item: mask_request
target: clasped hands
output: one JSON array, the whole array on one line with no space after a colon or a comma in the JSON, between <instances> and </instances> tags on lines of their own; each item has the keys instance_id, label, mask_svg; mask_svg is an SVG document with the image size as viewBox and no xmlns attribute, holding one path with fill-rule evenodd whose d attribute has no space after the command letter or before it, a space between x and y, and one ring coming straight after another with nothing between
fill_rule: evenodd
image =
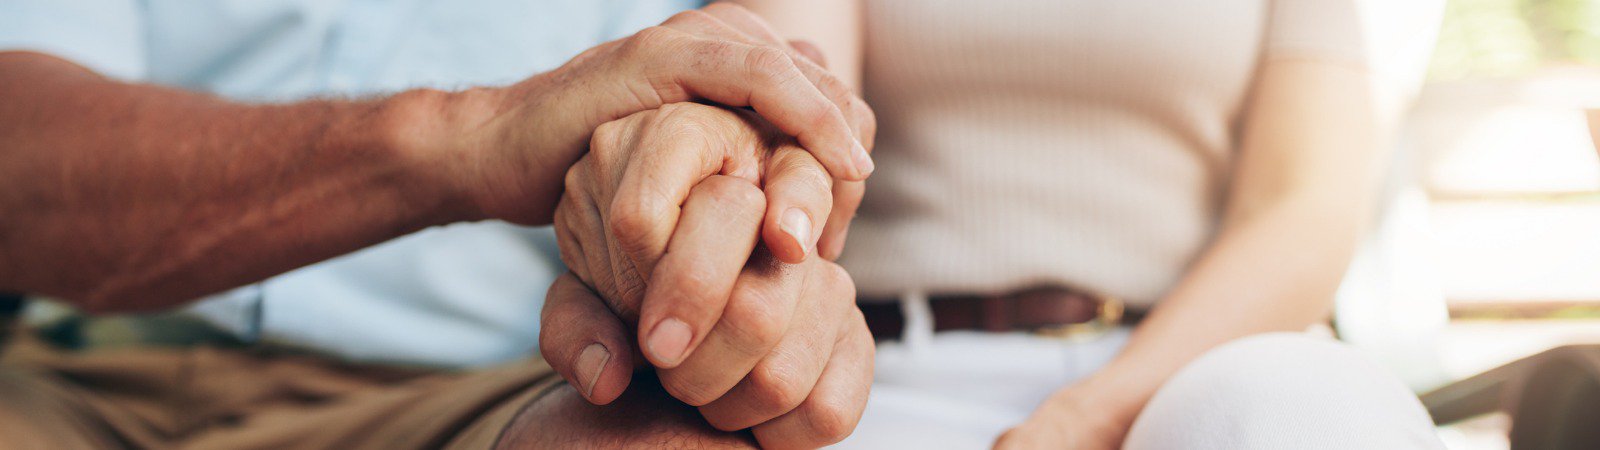
<instances>
[{"instance_id":1,"label":"clasped hands","mask_svg":"<svg viewBox=\"0 0 1600 450\"><path fill-rule=\"evenodd\" d=\"M622 396L636 369L654 369L663 388L675 398L696 408L709 424L723 431L748 429L766 447L815 447L840 441L853 430L865 405L872 372L873 342L855 302L853 283L843 269L830 261L841 252L846 226L862 194L861 181L836 181L816 156L756 112L697 103L671 103L603 124L594 130L587 152L568 171L554 220L562 257L571 272L560 277L547 295L540 342L544 358L590 402L604 405ZM742 10L713 10L707 15L765 45L782 48L815 71L809 74L846 118L855 139L870 149L875 123L864 103L820 69L818 56L803 56Z\"/></svg>"}]
</instances>

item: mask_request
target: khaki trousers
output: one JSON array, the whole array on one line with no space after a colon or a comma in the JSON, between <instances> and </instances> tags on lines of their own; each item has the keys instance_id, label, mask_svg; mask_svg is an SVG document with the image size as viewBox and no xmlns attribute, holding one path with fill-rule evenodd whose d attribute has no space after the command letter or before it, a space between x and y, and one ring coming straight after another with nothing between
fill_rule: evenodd
<instances>
[{"instance_id":1,"label":"khaki trousers","mask_svg":"<svg viewBox=\"0 0 1600 450\"><path fill-rule=\"evenodd\" d=\"M0 442L7 448L73 449L165 448L242 449L353 449L490 448L521 407L559 384L561 379L539 359L479 371L453 372L342 363L324 358L255 348L233 349L208 347L106 349L76 352L54 348L25 333L16 333L0 357Z\"/></svg>"}]
</instances>

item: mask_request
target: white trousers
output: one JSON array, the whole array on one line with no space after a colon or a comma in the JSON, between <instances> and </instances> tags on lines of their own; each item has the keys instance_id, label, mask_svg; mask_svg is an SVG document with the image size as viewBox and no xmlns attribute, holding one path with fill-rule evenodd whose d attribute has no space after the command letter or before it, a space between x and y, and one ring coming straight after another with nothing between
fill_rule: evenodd
<instances>
[{"instance_id":1,"label":"white trousers","mask_svg":"<svg viewBox=\"0 0 1600 450\"><path fill-rule=\"evenodd\" d=\"M1438 449L1444 448L1417 397L1385 370L1334 340L1303 333L1274 333L1243 338L1215 348L1184 367L1161 388L1138 417L1124 444L1127 449ZM1100 368L1124 346L1130 329L1122 328L1094 341L1074 343L1022 333L945 332L934 335L928 330L908 330L906 340L879 345L872 395L856 432L836 447L849 449L916 448L988 449L1001 432L1023 421L1049 394ZM911 317L907 327L927 327L926 321Z\"/></svg>"}]
</instances>

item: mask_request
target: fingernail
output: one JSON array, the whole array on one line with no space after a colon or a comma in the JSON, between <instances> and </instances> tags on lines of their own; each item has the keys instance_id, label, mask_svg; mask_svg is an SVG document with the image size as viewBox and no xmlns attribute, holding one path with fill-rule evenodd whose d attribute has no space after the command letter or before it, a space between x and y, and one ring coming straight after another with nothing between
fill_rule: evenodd
<instances>
[{"instance_id":1,"label":"fingernail","mask_svg":"<svg viewBox=\"0 0 1600 450\"><path fill-rule=\"evenodd\" d=\"M791 237L804 256L813 253L809 245L811 234L811 221L806 213L799 208L790 208L785 211L780 219L780 229Z\"/></svg>"},{"instance_id":2,"label":"fingernail","mask_svg":"<svg viewBox=\"0 0 1600 450\"><path fill-rule=\"evenodd\" d=\"M666 364L676 364L682 359L692 337L692 333L687 324L675 318L668 318L659 323L652 332L646 345L659 362Z\"/></svg>"},{"instance_id":3,"label":"fingernail","mask_svg":"<svg viewBox=\"0 0 1600 450\"><path fill-rule=\"evenodd\" d=\"M586 397L591 397L593 389L611 356L610 352L602 345L597 342L586 347L577 358L575 366L576 376L581 384L579 388L583 390Z\"/></svg>"},{"instance_id":4,"label":"fingernail","mask_svg":"<svg viewBox=\"0 0 1600 450\"><path fill-rule=\"evenodd\" d=\"M875 169L875 165L872 159L866 150L859 141L855 141L852 153L852 157L857 169L862 177L870 175Z\"/></svg>"}]
</instances>

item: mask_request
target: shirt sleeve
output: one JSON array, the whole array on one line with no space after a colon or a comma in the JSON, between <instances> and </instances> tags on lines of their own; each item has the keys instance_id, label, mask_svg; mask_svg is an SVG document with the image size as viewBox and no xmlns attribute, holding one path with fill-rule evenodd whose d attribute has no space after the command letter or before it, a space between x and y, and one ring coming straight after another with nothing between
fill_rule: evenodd
<instances>
[{"instance_id":1,"label":"shirt sleeve","mask_svg":"<svg viewBox=\"0 0 1600 450\"><path fill-rule=\"evenodd\" d=\"M1367 54L1362 36L1362 22L1356 0L1276 0L1272 5L1265 50L1268 58L1314 58L1365 65Z\"/></svg>"},{"instance_id":2,"label":"shirt sleeve","mask_svg":"<svg viewBox=\"0 0 1600 450\"><path fill-rule=\"evenodd\" d=\"M143 11L138 0L0 0L0 51L32 51L50 54L73 62L110 77L132 81L144 80L147 70Z\"/></svg>"},{"instance_id":3,"label":"shirt sleeve","mask_svg":"<svg viewBox=\"0 0 1600 450\"><path fill-rule=\"evenodd\" d=\"M1416 95L1421 86L1442 19L1444 0L1273 0L1264 50L1267 59L1312 59L1348 64L1367 72L1374 78L1376 94L1388 107L1403 104Z\"/></svg>"}]
</instances>

